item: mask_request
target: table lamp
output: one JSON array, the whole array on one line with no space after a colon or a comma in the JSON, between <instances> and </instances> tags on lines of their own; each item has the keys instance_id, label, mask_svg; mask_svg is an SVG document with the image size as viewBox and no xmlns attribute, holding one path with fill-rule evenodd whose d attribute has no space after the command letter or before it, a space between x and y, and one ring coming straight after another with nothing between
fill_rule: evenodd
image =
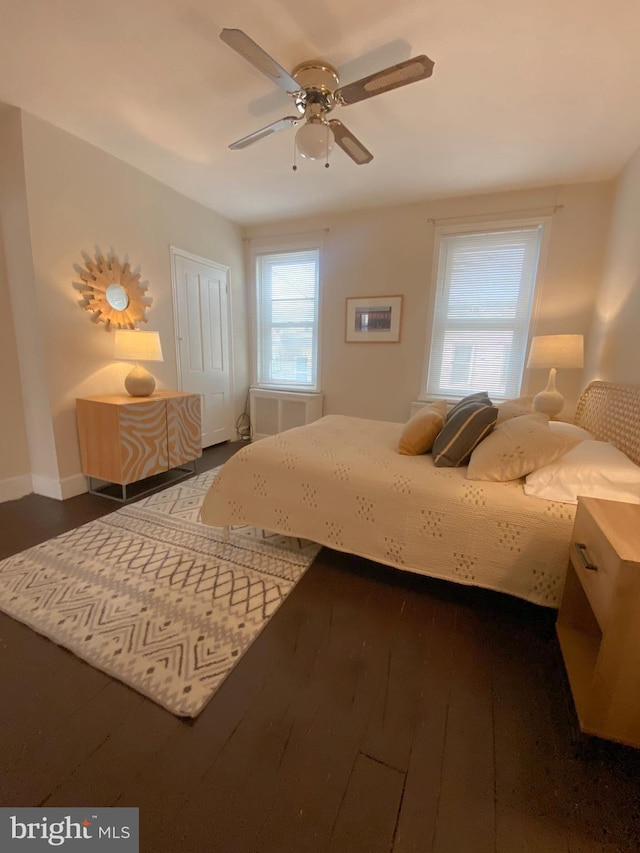
<instances>
[{"instance_id":1,"label":"table lamp","mask_svg":"<svg viewBox=\"0 0 640 853\"><path fill-rule=\"evenodd\" d=\"M546 388L534 396L533 405L535 411L547 414L550 418L554 418L562 409L564 405L564 397L556 388L555 381L557 368L583 368L583 336L578 334L550 335L533 337L527 364L527 368L550 368L548 383Z\"/></svg>"},{"instance_id":2,"label":"table lamp","mask_svg":"<svg viewBox=\"0 0 640 853\"><path fill-rule=\"evenodd\" d=\"M136 361L136 365L125 378L125 388L132 397L143 397L150 396L155 388L155 378L138 362L145 361L163 361L159 332L134 330L115 330L114 356L116 359Z\"/></svg>"}]
</instances>

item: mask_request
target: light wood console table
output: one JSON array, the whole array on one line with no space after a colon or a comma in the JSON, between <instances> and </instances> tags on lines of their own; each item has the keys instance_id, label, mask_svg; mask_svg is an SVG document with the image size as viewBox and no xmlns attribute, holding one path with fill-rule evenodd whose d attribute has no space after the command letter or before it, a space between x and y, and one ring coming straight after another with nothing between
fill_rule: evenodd
<instances>
[{"instance_id":1,"label":"light wood console table","mask_svg":"<svg viewBox=\"0 0 640 853\"><path fill-rule=\"evenodd\" d=\"M581 731L640 748L640 505L588 498L579 498L572 539L569 568L557 623L557 630Z\"/></svg>"},{"instance_id":2,"label":"light wood console table","mask_svg":"<svg viewBox=\"0 0 640 853\"><path fill-rule=\"evenodd\" d=\"M195 473L195 459L201 456L201 420L199 395L172 391L158 391L148 397L132 397L128 395L108 395L76 399L77 418L83 473L89 478L89 492L123 501L127 501L127 485L170 471L174 481ZM97 488L93 487L93 479L120 486L121 494L108 485Z\"/></svg>"}]
</instances>

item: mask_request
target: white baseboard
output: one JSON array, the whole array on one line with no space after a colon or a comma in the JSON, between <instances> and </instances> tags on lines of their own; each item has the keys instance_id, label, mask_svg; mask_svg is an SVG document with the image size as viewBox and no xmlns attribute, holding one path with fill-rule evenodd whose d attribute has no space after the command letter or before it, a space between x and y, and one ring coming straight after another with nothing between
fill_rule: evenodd
<instances>
[{"instance_id":1,"label":"white baseboard","mask_svg":"<svg viewBox=\"0 0 640 853\"><path fill-rule=\"evenodd\" d=\"M26 474L16 477L0 480L0 503L18 499L32 493L60 500L63 500L88 492L87 479L83 474L77 474L60 481L38 475Z\"/></svg>"},{"instance_id":2,"label":"white baseboard","mask_svg":"<svg viewBox=\"0 0 640 853\"><path fill-rule=\"evenodd\" d=\"M32 491L36 494L60 500L62 499L62 494L60 482L51 478L48 478L41 475L32 474L32 482L33 486Z\"/></svg>"},{"instance_id":3,"label":"white baseboard","mask_svg":"<svg viewBox=\"0 0 640 853\"><path fill-rule=\"evenodd\" d=\"M61 480L56 480L38 475L32 475L33 488L32 491L36 494L60 500L64 500L86 492L88 491L86 478L81 473Z\"/></svg>"},{"instance_id":4,"label":"white baseboard","mask_svg":"<svg viewBox=\"0 0 640 853\"><path fill-rule=\"evenodd\" d=\"M30 474L26 474L15 477L0 480L0 503L18 499L25 496L33 491L32 484L32 478Z\"/></svg>"},{"instance_id":5,"label":"white baseboard","mask_svg":"<svg viewBox=\"0 0 640 853\"><path fill-rule=\"evenodd\" d=\"M77 474L70 477L63 479L60 484L61 485L62 499L65 500L88 492L87 478L82 474Z\"/></svg>"}]
</instances>

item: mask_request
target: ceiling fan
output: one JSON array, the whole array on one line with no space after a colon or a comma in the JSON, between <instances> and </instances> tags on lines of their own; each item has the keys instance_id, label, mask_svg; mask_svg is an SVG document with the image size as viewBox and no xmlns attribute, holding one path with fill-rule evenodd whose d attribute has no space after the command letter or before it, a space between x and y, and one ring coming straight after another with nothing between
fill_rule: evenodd
<instances>
[{"instance_id":1,"label":"ceiling fan","mask_svg":"<svg viewBox=\"0 0 640 853\"><path fill-rule=\"evenodd\" d=\"M326 117L337 106L346 106L432 76L434 62L424 55L420 55L382 70L345 86L340 86L339 74L333 66L322 60L305 61L297 65L290 74L276 62L255 42L241 30L224 28L220 34L220 39L262 72L294 99L298 114L284 117L232 143L229 148L235 150L244 148L272 134L293 126L301 125L296 134L296 150L307 159L325 159L328 168L328 154L334 142L358 165L370 162L374 156L347 128L340 120Z\"/></svg>"}]
</instances>

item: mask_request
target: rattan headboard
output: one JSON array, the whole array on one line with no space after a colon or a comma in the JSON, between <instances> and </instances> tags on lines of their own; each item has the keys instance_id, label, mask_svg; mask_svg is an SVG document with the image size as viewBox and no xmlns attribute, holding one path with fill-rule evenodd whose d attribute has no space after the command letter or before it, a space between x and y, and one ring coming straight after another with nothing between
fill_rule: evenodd
<instances>
[{"instance_id":1,"label":"rattan headboard","mask_svg":"<svg viewBox=\"0 0 640 853\"><path fill-rule=\"evenodd\" d=\"M596 439L611 442L635 463L640 465L640 385L631 385L599 381L594 381L588 385L579 400L574 422L591 432Z\"/></svg>"}]
</instances>

